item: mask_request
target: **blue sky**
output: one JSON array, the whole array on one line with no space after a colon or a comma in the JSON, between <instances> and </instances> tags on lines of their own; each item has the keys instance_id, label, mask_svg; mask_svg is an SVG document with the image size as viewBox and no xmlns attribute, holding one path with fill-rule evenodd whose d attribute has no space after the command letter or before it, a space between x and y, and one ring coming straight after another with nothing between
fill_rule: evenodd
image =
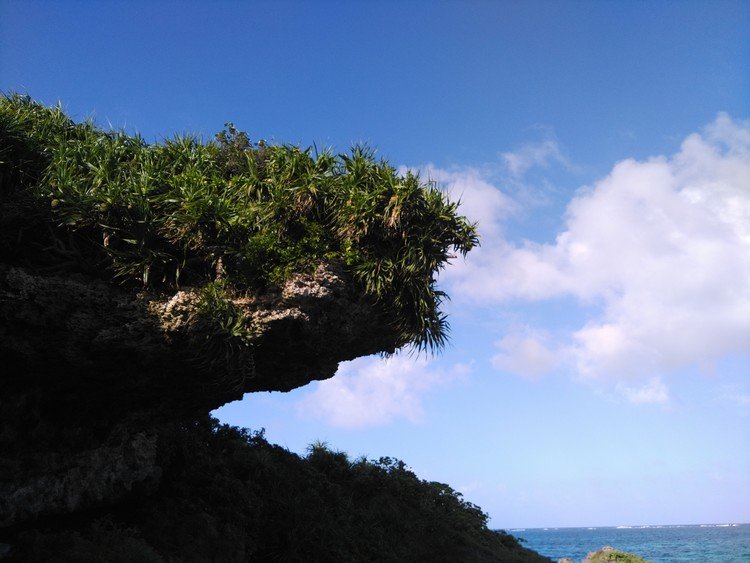
<instances>
[{"instance_id":1,"label":"blue sky","mask_svg":"<svg viewBox=\"0 0 750 563\"><path fill-rule=\"evenodd\" d=\"M368 142L394 165L419 170L463 202L463 212L479 221L484 245L442 273L440 283L451 295L452 344L438 357L366 358L342 365L336 378L285 394L253 394L216 412L224 422L266 430L268 438L300 453L316 439L354 455L401 457L423 478L447 482L490 513L493 526L509 528L555 526L750 522L750 95L750 2L486 2L45 2L0 0L0 90L24 92L45 103L60 102L73 117L142 133L151 142L182 132L196 132L209 139L230 120L254 138L345 150L356 142Z\"/></svg>"}]
</instances>

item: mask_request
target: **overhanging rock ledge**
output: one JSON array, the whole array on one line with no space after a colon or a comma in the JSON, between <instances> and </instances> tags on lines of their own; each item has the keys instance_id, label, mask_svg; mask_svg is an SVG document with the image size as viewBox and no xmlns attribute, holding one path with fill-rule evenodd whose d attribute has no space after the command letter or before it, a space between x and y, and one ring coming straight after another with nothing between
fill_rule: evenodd
<instances>
[{"instance_id":1,"label":"overhanging rock ledge","mask_svg":"<svg viewBox=\"0 0 750 563\"><path fill-rule=\"evenodd\" d=\"M64 514L118 500L140 486L150 486L160 475L155 446L161 426L192 419L252 391L284 391L333 376L340 361L380 352L393 352L400 343L392 317L361 291L346 272L335 264L323 263L309 273L293 275L280 289L237 299L233 305L245 315L257 335L251 347L224 355L211 342L202 323L196 321L199 291L187 287L171 294L136 293L82 274L42 275L17 266L0 265L0 356L3 360L0 388L0 527L14 525L39 516Z\"/></svg>"}]
</instances>

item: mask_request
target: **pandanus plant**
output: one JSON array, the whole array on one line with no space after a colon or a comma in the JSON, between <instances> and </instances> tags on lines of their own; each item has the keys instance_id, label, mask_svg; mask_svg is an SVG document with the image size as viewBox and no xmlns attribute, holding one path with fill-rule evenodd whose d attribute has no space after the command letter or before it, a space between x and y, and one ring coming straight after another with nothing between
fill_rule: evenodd
<instances>
[{"instance_id":1,"label":"pandanus plant","mask_svg":"<svg viewBox=\"0 0 750 563\"><path fill-rule=\"evenodd\" d=\"M458 214L458 203L449 201L439 189L410 172L402 175L367 147L358 146L344 154L252 141L230 123L209 143L189 134L153 144L121 131L104 131L90 122L74 123L59 106L50 108L18 95L0 97L0 197L0 248L7 259L50 271L74 268L110 278L124 284L160 289L213 284L219 280L223 298L280 284L287 276L329 260L343 264L368 295L393 312L400 344L435 351L446 343L448 323L440 307L446 295L436 287L436 275L456 253L464 255L478 243L475 225ZM220 298L213 288L211 300Z\"/></svg>"}]
</instances>

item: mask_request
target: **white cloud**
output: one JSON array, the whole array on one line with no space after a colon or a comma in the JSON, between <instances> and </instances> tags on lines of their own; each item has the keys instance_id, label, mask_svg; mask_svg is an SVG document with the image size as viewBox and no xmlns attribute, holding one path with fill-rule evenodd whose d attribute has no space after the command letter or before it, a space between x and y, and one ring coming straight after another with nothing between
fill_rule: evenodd
<instances>
[{"instance_id":1,"label":"white cloud","mask_svg":"<svg viewBox=\"0 0 750 563\"><path fill-rule=\"evenodd\" d=\"M728 402L741 407L750 407L750 392L748 392L746 387L737 385L723 385L720 391L719 400L723 402Z\"/></svg>"},{"instance_id":2,"label":"white cloud","mask_svg":"<svg viewBox=\"0 0 750 563\"><path fill-rule=\"evenodd\" d=\"M417 423L423 416L422 396L432 388L445 384L468 373L469 367L459 364L455 365L449 373L443 372L430 366L430 361L423 356L399 355L386 358L369 357L342 363L335 377L318 383L314 391L306 396L298 405L299 413L303 416L321 419L333 426L351 428L357 428L382 425L401 418Z\"/></svg>"},{"instance_id":3,"label":"white cloud","mask_svg":"<svg viewBox=\"0 0 750 563\"><path fill-rule=\"evenodd\" d=\"M548 347L541 336L533 334L508 334L496 344L500 351L492 357L492 365L498 369L531 378L538 378L552 371L559 363L559 355Z\"/></svg>"},{"instance_id":4,"label":"white cloud","mask_svg":"<svg viewBox=\"0 0 750 563\"><path fill-rule=\"evenodd\" d=\"M591 310L590 319L554 348L563 348L578 375L592 379L635 377L642 379L694 364L709 363L725 354L750 352L750 122L735 122L723 113L701 133L688 136L673 157L659 156L644 161L628 160L617 163L606 177L579 191L567 207L565 227L550 244L527 241L517 244L504 239L498 227L460 268L450 268L442 278L454 300L469 300L484 306L512 301L535 301L572 295ZM495 365L533 366L534 342L518 341L513 352L508 342ZM517 171L555 157L559 150L541 149L510 161ZM647 394L630 393L636 399L664 397L655 383ZM481 199L464 208L482 208L482 192L471 192Z\"/></svg>"},{"instance_id":5,"label":"white cloud","mask_svg":"<svg viewBox=\"0 0 750 563\"><path fill-rule=\"evenodd\" d=\"M651 379L646 383L642 385L633 387L622 385L618 387L628 400L636 404L664 404L670 401L669 393L667 388L660 378L656 377Z\"/></svg>"},{"instance_id":6,"label":"white cloud","mask_svg":"<svg viewBox=\"0 0 750 563\"><path fill-rule=\"evenodd\" d=\"M467 168L459 170L451 170L441 169L431 165L426 165L418 169L421 177L436 182L450 197L452 201L460 201L460 212L479 224L480 231L487 237L498 237L501 233L502 221L510 215L517 211L518 206L514 200L495 186L491 182L481 170L474 168ZM401 169L402 173L407 169Z\"/></svg>"},{"instance_id":7,"label":"white cloud","mask_svg":"<svg viewBox=\"0 0 750 563\"><path fill-rule=\"evenodd\" d=\"M569 169L570 163L562 153L556 140L549 139L539 142L526 144L516 151L510 152L504 152L500 155L505 165L512 176L517 178L522 176L530 169L536 167L547 167L551 163L558 163Z\"/></svg>"},{"instance_id":8,"label":"white cloud","mask_svg":"<svg viewBox=\"0 0 750 563\"><path fill-rule=\"evenodd\" d=\"M535 378L565 365L586 381L611 382L633 403L667 402L670 394L660 376L689 365L707 366L725 354L750 352L750 122L737 122L722 113L702 132L687 136L676 155L618 162L607 176L579 190L567 206L564 226L552 243L509 241L502 228L509 216L523 213L523 194L515 190L513 198L497 186L498 168L442 170L430 165L419 170L424 177L438 181L453 198L462 200L461 212L478 222L483 245L447 269L441 276L455 302L489 306L574 296L586 310L588 322L553 341L541 328L506 334L491 361L495 368ZM442 378L422 363L393 358L390 365L368 360L366 364L345 365L338 376L320 386L302 409L342 427L381 424L399 417L417 421L422 414L420 396ZM548 140L502 154L512 190L520 186L520 177L534 167L546 167L555 162L572 169L555 140Z\"/></svg>"},{"instance_id":9,"label":"white cloud","mask_svg":"<svg viewBox=\"0 0 750 563\"><path fill-rule=\"evenodd\" d=\"M745 394L743 395L737 395L733 397L732 396L732 401L738 405L743 406L750 406L750 394Z\"/></svg>"}]
</instances>

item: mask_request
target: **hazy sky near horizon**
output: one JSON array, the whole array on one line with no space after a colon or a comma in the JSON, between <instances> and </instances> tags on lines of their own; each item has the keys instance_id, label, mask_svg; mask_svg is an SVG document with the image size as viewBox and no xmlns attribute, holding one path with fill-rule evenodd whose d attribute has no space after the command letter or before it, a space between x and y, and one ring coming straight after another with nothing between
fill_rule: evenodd
<instances>
[{"instance_id":1,"label":"hazy sky near horizon","mask_svg":"<svg viewBox=\"0 0 750 563\"><path fill-rule=\"evenodd\" d=\"M493 527L525 527L750 522L750 1L620 1L142 2L49 2L0 0L0 91L26 93L46 104L60 102L72 117L141 133L149 142L191 131L209 139L229 120L256 139L346 150L356 142L366 142L397 167L416 169L462 201L462 212L478 222L483 245L442 272L439 283L450 295L451 344L436 358L401 354L388 359L373 357L344 363L335 378L283 394L255 394L219 409L217 416L229 424L265 429L269 439L299 453L316 439L354 455L401 457L423 478L447 482L490 514Z\"/></svg>"}]
</instances>

